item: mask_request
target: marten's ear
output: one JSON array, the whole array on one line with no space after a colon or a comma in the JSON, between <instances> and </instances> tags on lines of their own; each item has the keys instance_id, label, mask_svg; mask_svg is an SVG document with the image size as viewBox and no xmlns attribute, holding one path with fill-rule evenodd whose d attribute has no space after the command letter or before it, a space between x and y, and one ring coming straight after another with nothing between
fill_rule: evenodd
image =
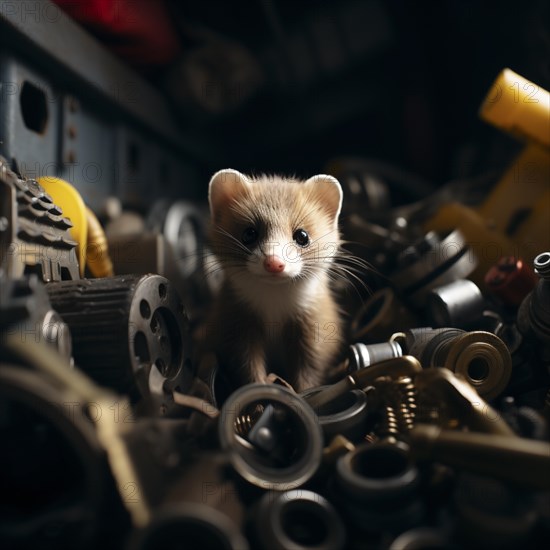
<instances>
[{"instance_id":1,"label":"marten's ear","mask_svg":"<svg viewBox=\"0 0 550 550\"><path fill-rule=\"evenodd\" d=\"M341 186L337 179L329 175L321 174L310 178L304 183L311 188L311 196L316 199L336 223L341 210L343 195Z\"/></svg>"},{"instance_id":2,"label":"marten's ear","mask_svg":"<svg viewBox=\"0 0 550 550\"><path fill-rule=\"evenodd\" d=\"M208 195L211 215L214 220L218 219L219 213L238 197L247 187L249 183L246 176L236 170L230 169L223 169L214 174L210 181Z\"/></svg>"}]
</instances>

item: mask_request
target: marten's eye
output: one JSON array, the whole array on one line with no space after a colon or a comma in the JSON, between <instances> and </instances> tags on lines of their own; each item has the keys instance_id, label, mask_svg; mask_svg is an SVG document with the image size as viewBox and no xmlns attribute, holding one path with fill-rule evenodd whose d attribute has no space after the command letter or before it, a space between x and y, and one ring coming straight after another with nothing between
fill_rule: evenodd
<instances>
[{"instance_id":1,"label":"marten's eye","mask_svg":"<svg viewBox=\"0 0 550 550\"><path fill-rule=\"evenodd\" d=\"M258 233L256 229L252 227L249 227L244 230L241 238L242 242L246 245L249 245L255 242L258 238Z\"/></svg>"},{"instance_id":2,"label":"marten's eye","mask_svg":"<svg viewBox=\"0 0 550 550\"><path fill-rule=\"evenodd\" d=\"M300 228L295 231L293 235L294 240L299 246L304 247L308 245L310 241L308 233L303 229Z\"/></svg>"}]
</instances>

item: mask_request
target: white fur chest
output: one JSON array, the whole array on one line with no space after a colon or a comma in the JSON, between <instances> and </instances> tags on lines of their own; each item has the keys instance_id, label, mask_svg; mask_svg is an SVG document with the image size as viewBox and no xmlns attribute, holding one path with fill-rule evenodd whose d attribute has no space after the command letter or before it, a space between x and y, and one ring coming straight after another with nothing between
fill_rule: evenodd
<instances>
[{"instance_id":1,"label":"white fur chest","mask_svg":"<svg viewBox=\"0 0 550 550\"><path fill-rule=\"evenodd\" d=\"M238 297L251 308L261 318L268 335L276 337L286 322L298 314L311 310L319 296L319 292L322 291L324 280L317 278L305 279L298 281L292 281L286 284L271 284L255 280L250 277L243 277L231 282Z\"/></svg>"}]
</instances>

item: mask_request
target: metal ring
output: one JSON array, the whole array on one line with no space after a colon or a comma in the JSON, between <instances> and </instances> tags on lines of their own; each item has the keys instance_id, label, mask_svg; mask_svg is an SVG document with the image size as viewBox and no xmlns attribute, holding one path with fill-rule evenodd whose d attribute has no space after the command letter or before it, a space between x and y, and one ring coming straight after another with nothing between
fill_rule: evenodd
<instances>
[{"instance_id":1,"label":"metal ring","mask_svg":"<svg viewBox=\"0 0 550 550\"><path fill-rule=\"evenodd\" d=\"M218 548L222 550L248 550L249 546L247 541L238 528L228 516L209 506L199 503L190 503L186 502L163 510L145 527L134 534L129 543L129 550L153 550L172 547L177 548L183 545L192 548Z\"/></svg>"},{"instance_id":2,"label":"metal ring","mask_svg":"<svg viewBox=\"0 0 550 550\"><path fill-rule=\"evenodd\" d=\"M333 506L322 496L311 491L293 490L282 493L268 492L260 501L257 517L256 528L257 535L262 548L266 550L308 549L321 550L339 550L344 548L346 540L345 528L339 516Z\"/></svg>"},{"instance_id":3,"label":"metal ring","mask_svg":"<svg viewBox=\"0 0 550 550\"><path fill-rule=\"evenodd\" d=\"M500 338L491 333L480 331L474 331L460 336L454 340L448 352L444 366L455 373L460 374L475 388L480 395L489 401L502 393L508 384L512 371L512 361L509 350Z\"/></svg>"},{"instance_id":4,"label":"metal ring","mask_svg":"<svg viewBox=\"0 0 550 550\"><path fill-rule=\"evenodd\" d=\"M355 389L346 393L339 398L315 411L318 417L325 438L325 442L329 442L334 436L340 434L346 437L352 441L359 439L365 434L364 427L368 416L367 399L366 395L363 391ZM305 391L300 394L306 400L311 396L330 387L326 385L320 387L312 388Z\"/></svg>"},{"instance_id":5,"label":"metal ring","mask_svg":"<svg viewBox=\"0 0 550 550\"><path fill-rule=\"evenodd\" d=\"M227 399L221 411L218 430L222 450L228 453L229 459L236 471L249 482L260 487L281 490L298 487L311 478L317 469L322 459L323 439L320 423L315 413L304 399L281 386L258 384L249 384L238 389ZM296 446L294 461L289 465L279 467L269 463L269 457L261 456L252 445L246 443L235 431L235 422L247 408L259 402L280 404L293 420L289 422Z\"/></svg>"}]
</instances>

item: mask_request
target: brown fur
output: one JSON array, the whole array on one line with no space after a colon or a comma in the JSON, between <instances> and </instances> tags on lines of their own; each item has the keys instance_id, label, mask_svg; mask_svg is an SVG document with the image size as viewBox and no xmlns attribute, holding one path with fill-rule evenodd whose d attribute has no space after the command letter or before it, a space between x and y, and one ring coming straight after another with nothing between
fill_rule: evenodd
<instances>
[{"instance_id":1,"label":"brown fur","mask_svg":"<svg viewBox=\"0 0 550 550\"><path fill-rule=\"evenodd\" d=\"M211 245L223 268L226 278L211 315L208 335L216 350L221 363L235 383L264 382L268 372L275 372L290 382L297 391L322 384L340 352L342 341L341 319L329 283L330 264L340 245L337 222L341 199L338 182L327 176L318 176L305 182L289 179L263 177L253 180L238 173L215 174L210 185L210 200L213 223L210 238ZM259 262L269 251L271 235L277 235L289 258L301 258L302 266L300 273L274 285L259 272L259 277L248 269L247 262ZM259 244L248 252L238 243L244 230L252 225L260 234ZM307 248L300 248L293 240L293 234L300 227L308 232L311 243Z\"/></svg>"}]
</instances>

